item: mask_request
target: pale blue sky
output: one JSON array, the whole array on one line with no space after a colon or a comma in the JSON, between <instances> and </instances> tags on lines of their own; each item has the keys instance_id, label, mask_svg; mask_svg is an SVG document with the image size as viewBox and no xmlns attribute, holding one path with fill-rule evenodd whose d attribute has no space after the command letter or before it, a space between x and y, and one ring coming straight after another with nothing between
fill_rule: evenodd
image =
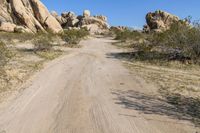
<instances>
[{"instance_id":1,"label":"pale blue sky","mask_svg":"<svg viewBox=\"0 0 200 133\"><path fill-rule=\"evenodd\" d=\"M200 18L200 0L41 0L48 8L50 10L54 10L60 13L64 11L72 11L76 13L77 14L82 14L83 9L89 9L93 15L100 14L106 15L108 17L110 25L121 25L133 27L141 27L144 25L145 21L145 16L147 12L154 11L158 9L164 10L169 12L175 14L181 18L184 18L190 15L193 17L193 20L199 20Z\"/></svg>"}]
</instances>

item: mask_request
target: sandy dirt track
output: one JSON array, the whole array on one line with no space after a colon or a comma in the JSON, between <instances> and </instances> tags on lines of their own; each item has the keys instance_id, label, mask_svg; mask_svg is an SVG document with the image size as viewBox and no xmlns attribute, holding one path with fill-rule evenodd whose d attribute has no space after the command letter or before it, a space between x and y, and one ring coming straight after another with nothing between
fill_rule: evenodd
<instances>
[{"instance_id":1,"label":"sandy dirt track","mask_svg":"<svg viewBox=\"0 0 200 133\"><path fill-rule=\"evenodd\" d=\"M0 108L0 133L196 133L197 129L193 124L185 120L178 120L175 117L151 112L150 114L142 112L145 109L138 105L146 104L141 94L150 95L154 94L155 90L154 86L146 84L143 79L139 78L136 74L130 72L121 62L121 61L111 56L110 54L122 51L111 45L112 40L105 38L94 38L81 42L82 48L73 50L67 55L53 61L37 74L25 90L14 100L4 107ZM160 107L157 109L163 111Z\"/></svg>"}]
</instances>

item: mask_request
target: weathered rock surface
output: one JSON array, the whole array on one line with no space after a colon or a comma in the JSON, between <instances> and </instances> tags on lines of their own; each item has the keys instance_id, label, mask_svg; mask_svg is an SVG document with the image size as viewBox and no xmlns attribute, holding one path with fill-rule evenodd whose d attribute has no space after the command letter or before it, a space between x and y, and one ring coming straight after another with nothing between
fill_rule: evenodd
<instances>
[{"instance_id":1,"label":"weathered rock surface","mask_svg":"<svg viewBox=\"0 0 200 133\"><path fill-rule=\"evenodd\" d=\"M22 26L24 29L24 31L29 31L33 33L35 33L39 31L43 31L50 30L55 33L62 32L62 28L59 22L50 14L48 10L43 4L40 0L0 0L0 22L4 22L4 24L6 24L11 23L13 27L14 25L18 26ZM19 27L6 28L1 27L3 26L5 27L5 25L1 25L0 28L4 29L9 32L16 31L13 29L19 29Z\"/></svg>"},{"instance_id":2,"label":"weathered rock surface","mask_svg":"<svg viewBox=\"0 0 200 133\"><path fill-rule=\"evenodd\" d=\"M31 33L33 32L29 29L25 27L21 26L17 26L14 28L14 32L17 33Z\"/></svg>"},{"instance_id":3,"label":"weathered rock surface","mask_svg":"<svg viewBox=\"0 0 200 133\"><path fill-rule=\"evenodd\" d=\"M157 11L156 11L153 13L151 13L151 12L146 15L146 19L147 25L144 26L144 31L147 32L153 31L158 32L159 32L169 29L172 24L179 21L180 19L176 16L166 12L159 10Z\"/></svg>"},{"instance_id":4,"label":"weathered rock surface","mask_svg":"<svg viewBox=\"0 0 200 133\"><path fill-rule=\"evenodd\" d=\"M8 22L1 22L0 27L0 31L9 32L14 32L14 30L16 26L15 24Z\"/></svg>"}]
</instances>

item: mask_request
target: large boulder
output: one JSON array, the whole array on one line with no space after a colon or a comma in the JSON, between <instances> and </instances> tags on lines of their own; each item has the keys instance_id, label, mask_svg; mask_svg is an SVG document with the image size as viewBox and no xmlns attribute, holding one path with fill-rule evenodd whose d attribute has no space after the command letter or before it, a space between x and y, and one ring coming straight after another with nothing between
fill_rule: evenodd
<instances>
[{"instance_id":1,"label":"large boulder","mask_svg":"<svg viewBox=\"0 0 200 133\"><path fill-rule=\"evenodd\" d=\"M14 32L17 33L31 33L33 32L29 29L25 27L21 26L17 26L14 28Z\"/></svg>"},{"instance_id":2,"label":"large boulder","mask_svg":"<svg viewBox=\"0 0 200 133\"><path fill-rule=\"evenodd\" d=\"M47 29L54 33L59 33L63 32L63 30L60 24L59 23L53 16L49 15L44 22L44 25L46 28Z\"/></svg>"},{"instance_id":3,"label":"large boulder","mask_svg":"<svg viewBox=\"0 0 200 133\"><path fill-rule=\"evenodd\" d=\"M94 16L94 17L101 20L105 22L107 22L107 17L102 15L98 15Z\"/></svg>"},{"instance_id":4,"label":"large boulder","mask_svg":"<svg viewBox=\"0 0 200 133\"><path fill-rule=\"evenodd\" d=\"M62 13L62 21L63 19L65 23L61 25L65 28L72 27L77 27L77 25L79 21L79 20L76 15L75 13L70 11L71 12L66 12Z\"/></svg>"},{"instance_id":5,"label":"large boulder","mask_svg":"<svg viewBox=\"0 0 200 133\"><path fill-rule=\"evenodd\" d=\"M146 15L146 21L147 25L144 26L144 31L147 32L153 31L158 32L159 32L169 29L172 24L178 22L180 20L179 17L176 16L166 12L159 10L152 13L153 12L151 12Z\"/></svg>"},{"instance_id":6,"label":"large boulder","mask_svg":"<svg viewBox=\"0 0 200 133\"><path fill-rule=\"evenodd\" d=\"M85 17L81 20L80 21L79 25L81 26L85 25L96 24L99 28L104 29L108 29L109 27L109 26L107 22L102 20L95 17Z\"/></svg>"},{"instance_id":7,"label":"large boulder","mask_svg":"<svg viewBox=\"0 0 200 133\"><path fill-rule=\"evenodd\" d=\"M16 20L19 25L24 25L28 27L31 31L35 33L39 30L44 31L44 28L42 26L34 16L30 10L24 6L24 1L20 0L10 0L12 9L14 15L14 19Z\"/></svg>"},{"instance_id":8,"label":"large boulder","mask_svg":"<svg viewBox=\"0 0 200 133\"><path fill-rule=\"evenodd\" d=\"M43 31L50 30L56 33L61 32L62 32L62 28L59 22L50 14L48 10L43 4L40 0L0 0L0 22L9 23L7 22L14 24L18 26L27 27L24 29L29 29L25 31L30 31L33 33L35 33L39 31Z\"/></svg>"},{"instance_id":9,"label":"large boulder","mask_svg":"<svg viewBox=\"0 0 200 133\"><path fill-rule=\"evenodd\" d=\"M48 10L43 4L43 3L38 0L31 0L33 10L36 18L45 28L45 29L50 30L55 33L57 33L62 32L62 28L58 21L50 14Z\"/></svg>"},{"instance_id":10,"label":"large boulder","mask_svg":"<svg viewBox=\"0 0 200 133\"><path fill-rule=\"evenodd\" d=\"M0 25L0 31L9 32L14 32L14 30L16 26L15 24L8 22L2 22Z\"/></svg>"},{"instance_id":11,"label":"large boulder","mask_svg":"<svg viewBox=\"0 0 200 133\"><path fill-rule=\"evenodd\" d=\"M80 19L79 26L81 27L85 27L92 33L101 33L109 29L109 24L107 22L107 17L102 15L90 16L90 11L86 10L83 13L82 19L81 17Z\"/></svg>"},{"instance_id":12,"label":"large boulder","mask_svg":"<svg viewBox=\"0 0 200 133\"><path fill-rule=\"evenodd\" d=\"M10 13L11 13L11 5L5 0L0 0L0 22L13 22L13 20Z\"/></svg>"},{"instance_id":13,"label":"large boulder","mask_svg":"<svg viewBox=\"0 0 200 133\"><path fill-rule=\"evenodd\" d=\"M90 17L82 17L82 19L80 19L79 23L79 27L81 27L85 28L89 30L91 34L100 34L108 31L109 29L109 24L107 22L107 18L102 16L92 16Z\"/></svg>"}]
</instances>

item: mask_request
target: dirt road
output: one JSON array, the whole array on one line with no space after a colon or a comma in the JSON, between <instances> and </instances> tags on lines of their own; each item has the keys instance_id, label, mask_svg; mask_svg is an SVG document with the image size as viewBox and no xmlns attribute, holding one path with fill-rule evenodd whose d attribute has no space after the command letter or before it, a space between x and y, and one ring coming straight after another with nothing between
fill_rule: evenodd
<instances>
[{"instance_id":1,"label":"dirt road","mask_svg":"<svg viewBox=\"0 0 200 133\"><path fill-rule=\"evenodd\" d=\"M0 109L0 133L196 133L197 129L193 124L185 120L179 120L175 117L175 114L170 116L164 113L171 108L164 107L165 105L157 107L156 99L153 104L143 107L139 105L149 104L144 99L145 95L153 95L156 89L151 85L146 84L143 79L126 69L121 62L109 54L121 51L110 44L111 40L103 38L96 38L81 42L82 48L73 50L68 54L50 63L40 72L33 78L31 84L27 84L25 90L15 99L7 105ZM156 109L163 113L156 113L156 111L150 110L151 108ZM149 112L144 112L147 108L148 106Z\"/></svg>"}]
</instances>

